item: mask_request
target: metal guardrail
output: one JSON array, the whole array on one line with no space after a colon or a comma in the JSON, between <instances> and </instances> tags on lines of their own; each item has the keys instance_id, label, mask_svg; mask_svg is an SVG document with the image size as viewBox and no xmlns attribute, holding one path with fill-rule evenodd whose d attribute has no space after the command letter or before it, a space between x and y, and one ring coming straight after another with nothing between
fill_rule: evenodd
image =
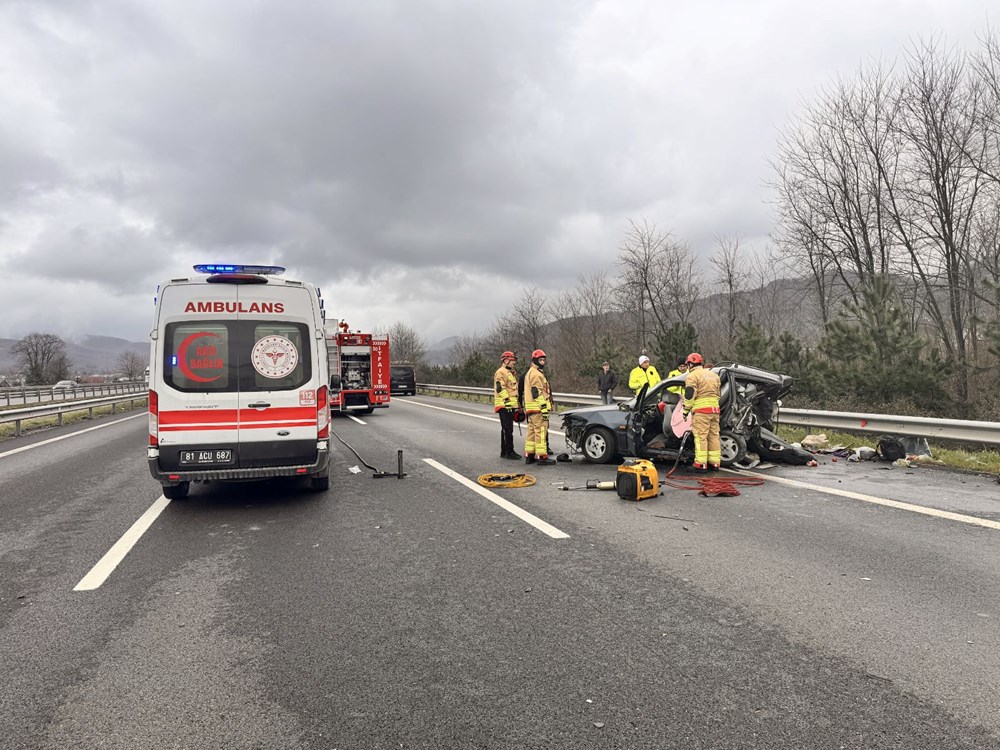
<instances>
[{"instance_id":1,"label":"metal guardrail","mask_svg":"<svg viewBox=\"0 0 1000 750\"><path fill-rule=\"evenodd\" d=\"M87 396L96 397L106 395L140 393L148 391L148 386L145 382L131 381L124 383L80 384L72 388L58 389L50 385L44 386L25 386L0 388L0 406L11 406L16 404L43 403L51 401L67 401Z\"/></svg>"},{"instance_id":2,"label":"metal guardrail","mask_svg":"<svg viewBox=\"0 0 1000 750\"><path fill-rule=\"evenodd\" d=\"M779 423L786 425L840 429L846 431L897 435L993 445L1000 445L1000 423L968 420L943 419L907 416L869 414L781 408ZM425 384L417 384L418 391L482 396L491 397L493 392L488 388ZM557 405L598 405L602 403L599 396L586 394L554 393L553 398Z\"/></svg>"},{"instance_id":3,"label":"metal guardrail","mask_svg":"<svg viewBox=\"0 0 1000 750\"><path fill-rule=\"evenodd\" d=\"M15 437L19 437L22 433L22 423L28 420L56 416L58 425L62 425L65 414L83 411L88 411L88 418L93 418L95 408L110 405L114 415L118 404L127 403L132 404L138 401L145 402L148 398L148 390L140 393L136 392L129 395L119 395L96 399L53 402L44 405L23 408L0 410L0 424L8 424L13 423L15 427Z\"/></svg>"}]
</instances>

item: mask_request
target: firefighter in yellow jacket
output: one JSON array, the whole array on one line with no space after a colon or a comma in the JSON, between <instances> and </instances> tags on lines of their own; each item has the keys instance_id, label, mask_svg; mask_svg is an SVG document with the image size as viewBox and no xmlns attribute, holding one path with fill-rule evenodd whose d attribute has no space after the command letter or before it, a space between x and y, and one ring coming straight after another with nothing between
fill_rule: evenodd
<instances>
[{"instance_id":1,"label":"firefighter in yellow jacket","mask_svg":"<svg viewBox=\"0 0 1000 750\"><path fill-rule=\"evenodd\" d=\"M721 384L719 376L710 370L704 368L702 355L695 352L687 357L688 371L685 381L684 415L694 412L692 427L695 443L695 456L694 469L699 470L716 470L720 468L721 460L720 429L720 398Z\"/></svg>"},{"instance_id":2,"label":"firefighter in yellow jacket","mask_svg":"<svg viewBox=\"0 0 1000 750\"><path fill-rule=\"evenodd\" d=\"M505 351L501 356L501 365L494 374L494 411L498 414L501 425L501 448L500 457L507 459L520 459L521 455L515 452L513 442L513 430L514 416L518 406L518 379L515 371L516 355L510 351Z\"/></svg>"},{"instance_id":3,"label":"firefighter in yellow jacket","mask_svg":"<svg viewBox=\"0 0 1000 750\"><path fill-rule=\"evenodd\" d=\"M536 349L532 354L532 364L526 374L524 384L524 403L528 426L524 452L526 464L548 465L557 463L548 457L547 439L549 415L552 405L550 388L543 371L546 363L546 356L544 350Z\"/></svg>"}]
</instances>

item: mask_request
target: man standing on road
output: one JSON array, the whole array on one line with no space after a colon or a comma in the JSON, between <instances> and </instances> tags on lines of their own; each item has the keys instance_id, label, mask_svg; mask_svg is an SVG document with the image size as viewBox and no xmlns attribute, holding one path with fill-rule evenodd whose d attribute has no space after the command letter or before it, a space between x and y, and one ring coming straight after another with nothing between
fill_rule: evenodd
<instances>
[{"instance_id":1,"label":"man standing on road","mask_svg":"<svg viewBox=\"0 0 1000 750\"><path fill-rule=\"evenodd\" d=\"M543 372L547 359L544 350L537 349L532 352L532 364L525 376L524 399L528 425L525 447L525 460L527 464L551 465L557 463L548 457L547 435L548 431L548 415L552 407L551 395L548 382Z\"/></svg>"},{"instance_id":2,"label":"man standing on road","mask_svg":"<svg viewBox=\"0 0 1000 750\"><path fill-rule=\"evenodd\" d=\"M617 386L618 382L618 377L614 370L610 369L609 362L605 361L602 365L602 370L598 375L597 382L598 388L604 404L611 404L615 402L612 393Z\"/></svg>"},{"instance_id":3,"label":"man standing on road","mask_svg":"<svg viewBox=\"0 0 1000 750\"><path fill-rule=\"evenodd\" d=\"M501 447L500 458L520 460L521 456L514 451L513 440L513 431L514 415L518 405L518 379L515 372L516 355L510 351L505 351L501 356L502 363L494 375L494 411L498 414L501 425Z\"/></svg>"},{"instance_id":4,"label":"man standing on road","mask_svg":"<svg viewBox=\"0 0 1000 750\"><path fill-rule=\"evenodd\" d=\"M651 365L649 357L643 354L639 359L639 364L631 371L629 379L629 387L637 395L643 386L648 384L648 388L652 389L661 379L655 367Z\"/></svg>"},{"instance_id":5,"label":"man standing on road","mask_svg":"<svg viewBox=\"0 0 1000 750\"><path fill-rule=\"evenodd\" d=\"M721 462L720 423L720 399L721 385L719 376L709 369L704 369L702 356L696 352L690 354L686 359L689 368L685 383L684 417L693 412L692 430L695 441L695 461L693 466L695 470L719 470Z\"/></svg>"}]
</instances>

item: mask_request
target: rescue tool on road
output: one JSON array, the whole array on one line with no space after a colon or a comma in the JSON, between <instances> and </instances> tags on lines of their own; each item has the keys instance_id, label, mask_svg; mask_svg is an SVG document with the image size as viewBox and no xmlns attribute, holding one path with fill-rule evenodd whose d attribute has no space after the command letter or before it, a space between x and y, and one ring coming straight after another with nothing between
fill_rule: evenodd
<instances>
[{"instance_id":1,"label":"rescue tool on road","mask_svg":"<svg viewBox=\"0 0 1000 750\"><path fill-rule=\"evenodd\" d=\"M279 476L307 477L315 490L327 490L329 479L330 379L324 323L324 305L319 290L311 284L282 278L283 267L250 265L197 265L195 277L172 279L158 286L150 348L148 461L151 475L162 484L165 497L175 499L187 496L191 481L264 479Z\"/></svg>"}]
</instances>

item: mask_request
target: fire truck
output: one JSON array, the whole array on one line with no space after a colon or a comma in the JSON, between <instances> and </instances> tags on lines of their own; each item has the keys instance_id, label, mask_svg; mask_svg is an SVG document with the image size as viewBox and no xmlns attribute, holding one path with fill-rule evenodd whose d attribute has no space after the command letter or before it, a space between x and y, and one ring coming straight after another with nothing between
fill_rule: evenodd
<instances>
[{"instance_id":1,"label":"fire truck","mask_svg":"<svg viewBox=\"0 0 1000 750\"><path fill-rule=\"evenodd\" d=\"M381 408L388 407L390 400L390 350L388 337L353 331L346 322L333 320L326 322L326 334L329 365L332 383L336 383L339 375L340 390L331 389L331 410L338 411L362 410L369 415L377 407Z\"/></svg>"}]
</instances>

